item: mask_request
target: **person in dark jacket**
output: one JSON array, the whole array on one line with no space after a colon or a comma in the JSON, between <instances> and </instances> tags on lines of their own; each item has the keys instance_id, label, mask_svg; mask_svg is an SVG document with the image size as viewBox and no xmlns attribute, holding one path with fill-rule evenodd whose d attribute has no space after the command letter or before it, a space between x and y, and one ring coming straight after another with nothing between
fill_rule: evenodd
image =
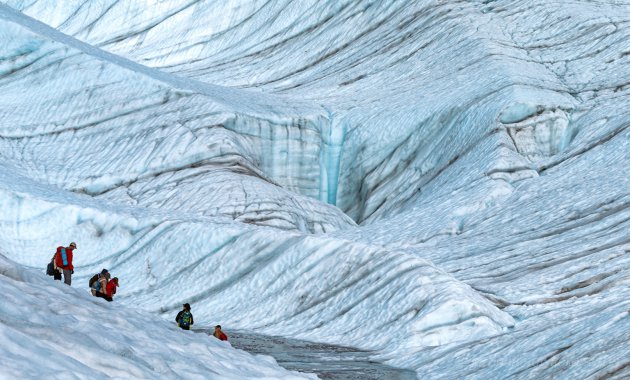
<instances>
[{"instance_id":1,"label":"person in dark jacket","mask_svg":"<svg viewBox=\"0 0 630 380\"><path fill-rule=\"evenodd\" d=\"M68 247L58 247L55 255L55 266L63 272L64 281L67 285L71 285L71 277L74 271L73 262L73 251L77 248L76 243L72 242Z\"/></svg>"},{"instance_id":2,"label":"person in dark jacket","mask_svg":"<svg viewBox=\"0 0 630 380\"><path fill-rule=\"evenodd\" d=\"M176 319L175 319L178 324L179 327L185 330L189 330L190 326L194 324L193 316L191 312L191 309L190 304L186 303L184 304L183 305L183 310L182 310L177 314Z\"/></svg>"},{"instance_id":3,"label":"person in dark jacket","mask_svg":"<svg viewBox=\"0 0 630 380\"><path fill-rule=\"evenodd\" d=\"M216 325L218 326L215 326L215 330L213 336L220 340L225 341L229 340L228 339L227 335L221 330L221 326L220 325Z\"/></svg>"}]
</instances>

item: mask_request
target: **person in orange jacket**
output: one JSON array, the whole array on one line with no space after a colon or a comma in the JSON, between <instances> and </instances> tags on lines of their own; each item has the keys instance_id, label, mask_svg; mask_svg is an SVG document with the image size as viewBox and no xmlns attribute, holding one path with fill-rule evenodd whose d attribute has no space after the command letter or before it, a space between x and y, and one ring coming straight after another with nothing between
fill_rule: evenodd
<instances>
[{"instance_id":1,"label":"person in orange jacket","mask_svg":"<svg viewBox=\"0 0 630 380\"><path fill-rule=\"evenodd\" d=\"M228 339L227 335L221 330L221 326L216 324L215 329L213 336L220 340L225 341L229 340Z\"/></svg>"},{"instance_id":2,"label":"person in orange jacket","mask_svg":"<svg viewBox=\"0 0 630 380\"><path fill-rule=\"evenodd\" d=\"M71 277L74 271L73 262L73 251L77 248L76 243L72 242L68 247L58 247L55 255L55 267L62 270L64 278L64 283L71 286Z\"/></svg>"}]
</instances>

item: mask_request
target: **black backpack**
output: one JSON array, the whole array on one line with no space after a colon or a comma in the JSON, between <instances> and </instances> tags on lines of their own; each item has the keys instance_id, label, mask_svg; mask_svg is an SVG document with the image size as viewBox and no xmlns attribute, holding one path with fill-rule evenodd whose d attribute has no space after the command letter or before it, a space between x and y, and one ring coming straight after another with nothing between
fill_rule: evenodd
<instances>
[{"instance_id":1,"label":"black backpack","mask_svg":"<svg viewBox=\"0 0 630 380\"><path fill-rule=\"evenodd\" d=\"M55 253L52 258L50 262L48 263L46 271L46 274L50 276L54 276L55 275L55 271L54 262L56 255L56 253Z\"/></svg>"},{"instance_id":2,"label":"black backpack","mask_svg":"<svg viewBox=\"0 0 630 380\"><path fill-rule=\"evenodd\" d=\"M96 274L90 278L89 283L89 287L92 288L94 283L99 280L99 275L98 273Z\"/></svg>"},{"instance_id":3,"label":"black backpack","mask_svg":"<svg viewBox=\"0 0 630 380\"><path fill-rule=\"evenodd\" d=\"M46 273L47 275L52 276L54 275L54 264L52 259L47 266Z\"/></svg>"}]
</instances>

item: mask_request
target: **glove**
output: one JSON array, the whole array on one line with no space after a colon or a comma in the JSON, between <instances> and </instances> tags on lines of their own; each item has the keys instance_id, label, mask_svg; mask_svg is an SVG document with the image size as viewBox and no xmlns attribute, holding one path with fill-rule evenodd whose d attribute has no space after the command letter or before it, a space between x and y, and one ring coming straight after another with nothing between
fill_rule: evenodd
<instances>
[{"instance_id":1,"label":"glove","mask_svg":"<svg viewBox=\"0 0 630 380\"><path fill-rule=\"evenodd\" d=\"M71 270L71 274L74 274L74 270Z\"/></svg>"}]
</instances>

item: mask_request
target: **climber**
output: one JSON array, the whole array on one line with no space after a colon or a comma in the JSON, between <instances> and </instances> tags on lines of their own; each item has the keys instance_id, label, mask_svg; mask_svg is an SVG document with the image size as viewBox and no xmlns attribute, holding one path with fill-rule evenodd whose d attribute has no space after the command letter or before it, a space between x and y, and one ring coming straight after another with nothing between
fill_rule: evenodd
<instances>
[{"instance_id":1,"label":"climber","mask_svg":"<svg viewBox=\"0 0 630 380\"><path fill-rule=\"evenodd\" d=\"M71 277L74 272L73 268L73 251L77 248L76 243L72 242L68 247L58 247L55 256L55 265L57 268L62 270L64 278L64 283L71 286Z\"/></svg>"},{"instance_id":2,"label":"climber","mask_svg":"<svg viewBox=\"0 0 630 380\"><path fill-rule=\"evenodd\" d=\"M225 341L229 340L228 339L227 335L221 330L221 326L220 325L216 325L218 326L215 326L215 330L213 336L220 340Z\"/></svg>"},{"instance_id":3,"label":"climber","mask_svg":"<svg viewBox=\"0 0 630 380\"><path fill-rule=\"evenodd\" d=\"M93 296L97 296L97 293L105 293L104 286L106 286L109 279L110 275L107 269L103 269L100 273L95 274L89 281L90 290Z\"/></svg>"},{"instance_id":4,"label":"climber","mask_svg":"<svg viewBox=\"0 0 630 380\"><path fill-rule=\"evenodd\" d=\"M176 322L177 322L179 327L185 330L189 330L190 326L194 324L193 316L191 312L191 309L190 304L186 303L184 304L183 305L183 310L182 310L177 314L176 318Z\"/></svg>"},{"instance_id":5,"label":"climber","mask_svg":"<svg viewBox=\"0 0 630 380\"><path fill-rule=\"evenodd\" d=\"M107 288L109 284L111 276L109 272L104 272L106 273L101 272L101 274L98 279L97 284L94 284L95 296L101 298L103 298L110 302L113 300L107 293Z\"/></svg>"}]
</instances>

